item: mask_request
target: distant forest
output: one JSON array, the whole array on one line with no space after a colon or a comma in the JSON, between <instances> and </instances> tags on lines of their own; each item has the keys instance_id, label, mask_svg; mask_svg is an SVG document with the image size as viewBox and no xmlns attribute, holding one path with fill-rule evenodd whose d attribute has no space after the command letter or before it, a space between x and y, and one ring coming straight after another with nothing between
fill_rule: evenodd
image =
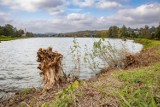
<instances>
[{"instance_id":1,"label":"distant forest","mask_svg":"<svg viewBox=\"0 0 160 107\"><path fill-rule=\"evenodd\" d=\"M6 26L0 26L0 36L4 36L17 37L21 37L25 36L23 37L27 36L25 37L30 37L34 36L33 33L29 32L27 32L21 29L17 29L17 28L9 24L4 25Z\"/></svg>"},{"instance_id":2,"label":"distant forest","mask_svg":"<svg viewBox=\"0 0 160 107\"><path fill-rule=\"evenodd\" d=\"M160 26L159 24L156 28L155 26L150 27L146 25L143 27L134 29L129 27L128 28L124 25L121 27L113 26L109 27L109 29L108 30L94 31L83 31L71 33L61 34L59 34L59 36L70 37L74 37L72 36L77 37L98 37L113 38L141 38L156 39L160 39Z\"/></svg>"},{"instance_id":3,"label":"distant forest","mask_svg":"<svg viewBox=\"0 0 160 107\"><path fill-rule=\"evenodd\" d=\"M53 33L43 34L36 34L31 32L27 32L21 29L17 29L17 28L9 24L7 24L3 26L0 26L0 37L3 36L20 37L47 37L45 36L54 37L97 37L114 38L141 38L156 39L160 39L160 24L156 27L154 26L150 27L146 25L143 27L134 29L129 27L126 27L124 24L122 27L114 26L109 27L109 29L107 30L93 31L85 30L87 31L82 31L67 33L61 33L57 34Z\"/></svg>"}]
</instances>

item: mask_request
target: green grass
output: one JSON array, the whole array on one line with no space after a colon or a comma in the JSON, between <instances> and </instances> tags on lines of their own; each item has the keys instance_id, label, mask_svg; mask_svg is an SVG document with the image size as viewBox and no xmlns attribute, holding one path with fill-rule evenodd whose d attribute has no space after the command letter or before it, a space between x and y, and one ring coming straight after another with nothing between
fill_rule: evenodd
<instances>
[{"instance_id":1,"label":"green grass","mask_svg":"<svg viewBox=\"0 0 160 107\"><path fill-rule=\"evenodd\" d=\"M22 90L21 88L20 95L24 96L31 93L33 90L32 88L23 88Z\"/></svg>"},{"instance_id":2,"label":"green grass","mask_svg":"<svg viewBox=\"0 0 160 107\"><path fill-rule=\"evenodd\" d=\"M121 86L118 92L116 92L116 94L118 97L119 101L119 105L122 107L160 107L160 62L159 62L146 67L144 67L132 69L126 70L122 70L116 74L116 79L121 82ZM158 50L160 49L160 41L156 40L142 39L135 39L134 38L135 42L140 43L144 46L144 49L151 48ZM160 53L159 51L156 52ZM158 48L155 48L156 47Z\"/></svg>"},{"instance_id":3,"label":"green grass","mask_svg":"<svg viewBox=\"0 0 160 107\"><path fill-rule=\"evenodd\" d=\"M5 41L14 40L19 38L21 37L17 37L5 36L1 37L0 35L0 41Z\"/></svg>"},{"instance_id":4,"label":"green grass","mask_svg":"<svg viewBox=\"0 0 160 107\"><path fill-rule=\"evenodd\" d=\"M135 38L137 39L134 39L134 41L143 45L144 47L144 49L151 47L158 46L160 46L160 41L158 40L152 40L139 38Z\"/></svg>"},{"instance_id":5,"label":"green grass","mask_svg":"<svg viewBox=\"0 0 160 107\"><path fill-rule=\"evenodd\" d=\"M117 77L122 83L123 84L119 92L118 91L119 102L120 106L125 107L156 107L160 106L160 63L147 67L142 68L138 68L134 70L123 70L117 73Z\"/></svg>"},{"instance_id":6,"label":"green grass","mask_svg":"<svg viewBox=\"0 0 160 107\"><path fill-rule=\"evenodd\" d=\"M42 104L41 107L64 107L75 106L75 93L74 92L78 89L79 85L79 83L80 82L76 81L71 85L70 85L62 90L59 91L56 95L53 101L54 102L50 104L48 103L47 102Z\"/></svg>"}]
</instances>

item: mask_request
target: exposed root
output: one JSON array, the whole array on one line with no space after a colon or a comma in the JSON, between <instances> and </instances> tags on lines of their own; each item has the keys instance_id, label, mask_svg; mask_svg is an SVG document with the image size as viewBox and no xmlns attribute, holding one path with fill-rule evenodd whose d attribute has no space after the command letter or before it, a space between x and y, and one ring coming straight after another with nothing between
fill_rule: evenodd
<instances>
[{"instance_id":1,"label":"exposed root","mask_svg":"<svg viewBox=\"0 0 160 107\"><path fill-rule=\"evenodd\" d=\"M48 49L44 49L40 48L37 53L38 58L37 61L37 62L41 62L40 63L38 67L42 72L40 72L40 74L43 78L44 88L42 89L47 90L48 90L52 88L55 84L59 85L62 80L62 73L61 62L63 58L63 55L55 51L52 51L52 49L50 46Z\"/></svg>"}]
</instances>

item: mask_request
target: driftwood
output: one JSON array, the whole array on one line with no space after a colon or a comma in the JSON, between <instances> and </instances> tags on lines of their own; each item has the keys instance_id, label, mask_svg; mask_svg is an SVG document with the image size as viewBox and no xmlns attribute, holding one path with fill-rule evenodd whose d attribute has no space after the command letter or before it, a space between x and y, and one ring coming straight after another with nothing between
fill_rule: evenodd
<instances>
[{"instance_id":1,"label":"driftwood","mask_svg":"<svg viewBox=\"0 0 160 107\"><path fill-rule=\"evenodd\" d=\"M52 51L52 49L50 46L48 49L44 49L40 48L37 53L38 58L37 61L37 62L41 62L40 63L38 67L42 72L40 72L40 74L43 78L44 88L42 89L47 90L48 90L52 88L53 86L57 84L58 86L59 84L62 80L62 73L61 62L63 58L63 55L55 51Z\"/></svg>"}]
</instances>

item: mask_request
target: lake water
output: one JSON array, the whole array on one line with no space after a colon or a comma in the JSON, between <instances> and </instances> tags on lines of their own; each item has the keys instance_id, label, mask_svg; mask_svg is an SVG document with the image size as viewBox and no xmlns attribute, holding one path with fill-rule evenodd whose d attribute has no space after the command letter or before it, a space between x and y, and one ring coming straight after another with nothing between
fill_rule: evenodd
<instances>
[{"instance_id":1,"label":"lake water","mask_svg":"<svg viewBox=\"0 0 160 107\"><path fill-rule=\"evenodd\" d=\"M9 41L5 41L0 43L0 90L9 90L7 91L17 90L21 88L38 87L42 86L41 82L41 78L39 74L40 71L37 69L38 63L37 61L36 63L37 55L37 50L40 48L46 48L50 46L55 50L63 54L64 56L64 70L65 72L69 72L74 68L74 64L72 60L70 52L72 52L71 51L70 47L73 46L73 38L30 38L26 39L21 39ZM139 52L142 48L143 46L140 44L135 43L131 40L125 41L123 41L119 39L107 39L104 41L108 41L113 45L120 49L123 46L120 44L124 43L129 51L133 53ZM96 38L97 39L89 38L77 38L76 40L78 41L81 48L81 52L83 55L84 51L84 46L87 45L87 47L92 48L94 40L98 41L100 39ZM81 66L82 70L81 68L80 78L89 78L94 76L94 74L88 68L82 62Z\"/></svg>"}]
</instances>

